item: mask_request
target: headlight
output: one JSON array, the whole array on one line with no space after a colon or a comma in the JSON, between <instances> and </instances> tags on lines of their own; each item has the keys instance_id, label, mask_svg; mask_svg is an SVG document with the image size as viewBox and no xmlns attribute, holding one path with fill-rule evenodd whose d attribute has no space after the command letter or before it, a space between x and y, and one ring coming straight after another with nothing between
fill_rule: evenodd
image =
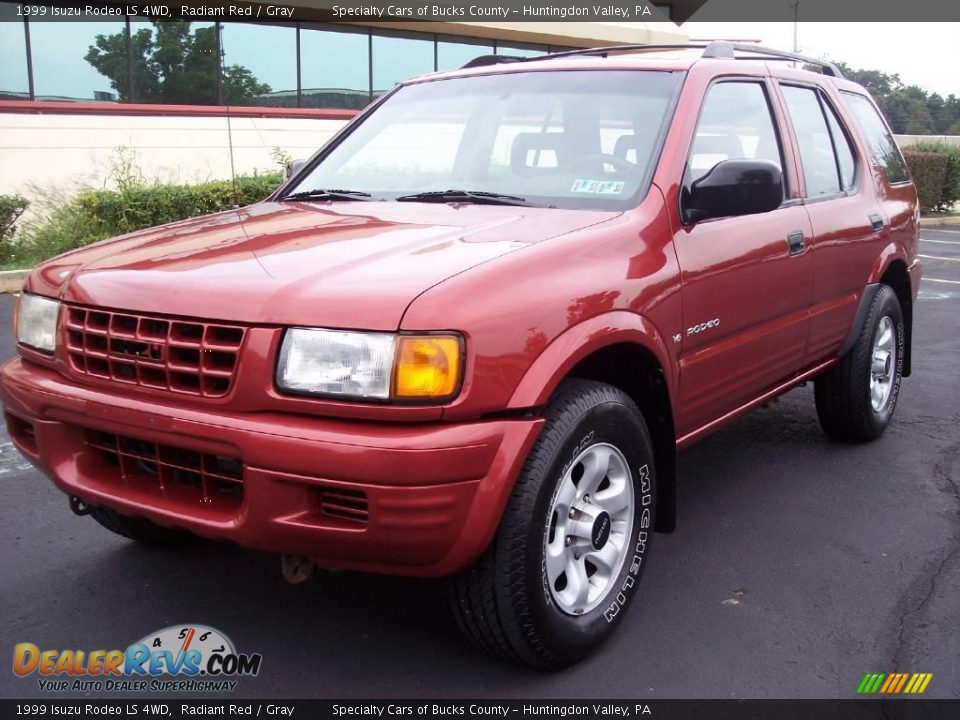
<instances>
[{"instance_id":1,"label":"headlight","mask_svg":"<svg viewBox=\"0 0 960 720\"><path fill-rule=\"evenodd\" d=\"M17 342L48 353L54 352L56 345L58 312L61 305L58 301L32 294L21 294L16 321L16 332Z\"/></svg>"},{"instance_id":2,"label":"headlight","mask_svg":"<svg viewBox=\"0 0 960 720\"><path fill-rule=\"evenodd\" d=\"M294 328L287 331L281 347L277 373L277 384L283 390L358 399L397 400L439 400L451 398L459 386L461 367L461 339L455 335L398 335L386 333L348 332L323 329Z\"/></svg>"}]
</instances>

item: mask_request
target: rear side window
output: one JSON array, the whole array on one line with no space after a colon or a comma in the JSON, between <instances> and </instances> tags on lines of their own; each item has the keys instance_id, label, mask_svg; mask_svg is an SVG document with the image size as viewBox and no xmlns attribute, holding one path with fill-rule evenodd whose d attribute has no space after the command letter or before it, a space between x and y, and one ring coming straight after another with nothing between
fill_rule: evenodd
<instances>
[{"instance_id":1,"label":"rear side window","mask_svg":"<svg viewBox=\"0 0 960 720\"><path fill-rule=\"evenodd\" d=\"M846 92L841 95L868 143L875 160L890 183L904 182L909 180L904 160L894 140L880 114L871 102L864 96Z\"/></svg>"},{"instance_id":2,"label":"rear side window","mask_svg":"<svg viewBox=\"0 0 960 720\"><path fill-rule=\"evenodd\" d=\"M817 92L811 88L791 86L783 86L782 90L798 143L805 182L807 197L813 197L840 193L841 187L837 159L834 153L830 131Z\"/></svg>"},{"instance_id":3,"label":"rear side window","mask_svg":"<svg viewBox=\"0 0 960 720\"><path fill-rule=\"evenodd\" d=\"M704 175L719 162L731 159L757 159L770 160L782 169L781 151L765 89L762 84L755 82L719 82L711 86L704 100L688 164L688 184Z\"/></svg>"},{"instance_id":4,"label":"rear side window","mask_svg":"<svg viewBox=\"0 0 960 720\"><path fill-rule=\"evenodd\" d=\"M846 191L853 188L856 175L856 164L854 151L848 136L844 131L834 110L821 96L821 100L828 122L837 156L838 165L840 173L842 189Z\"/></svg>"}]
</instances>

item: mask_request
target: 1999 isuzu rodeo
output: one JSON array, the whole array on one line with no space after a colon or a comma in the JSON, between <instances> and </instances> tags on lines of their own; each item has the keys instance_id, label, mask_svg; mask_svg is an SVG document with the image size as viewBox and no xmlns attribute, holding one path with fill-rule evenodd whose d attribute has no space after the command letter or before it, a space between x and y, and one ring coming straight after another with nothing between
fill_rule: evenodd
<instances>
[{"instance_id":1,"label":"1999 isuzu rodeo","mask_svg":"<svg viewBox=\"0 0 960 720\"><path fill-rule=\"evenodd\" d=\"M122 536L169 543L197 534L283 555L289 575L308 565L420 576L451 576L451 607L466 633L487 650L539 667L561 667L582 658L615 629L637 592L655 531L671 531L675 521L676 451L771 398L813 378L819 422L832 439L857 442L877 438L891 422L902 378L910 373L912 310L919 283L917 196L901 155L868 93L826 63L762 48L720 42L667 48L632 46L569 52L534 60L485 56L459 70L405 81L353 120L263 203L138 232L71 251L34 269L24 287L17 314L18 357L2 367L2 402L12 442L70 497L71 507Z\"/></svg>"}]
</instances>

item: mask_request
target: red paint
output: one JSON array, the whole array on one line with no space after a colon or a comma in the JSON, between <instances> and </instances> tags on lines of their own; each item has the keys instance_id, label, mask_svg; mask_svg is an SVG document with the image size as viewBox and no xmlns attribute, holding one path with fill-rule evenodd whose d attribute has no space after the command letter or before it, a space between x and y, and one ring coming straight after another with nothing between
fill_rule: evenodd
<instances>
[{"instance_id":1,"label":"red paint","mask_svg":"<svg viewBox=\"0 0 960 720\"><path fill-rule=\"evenodd\" d=\"M358 114L358 110L333 108L296 108L244 106L189 105L134 103L85 102L34 100L0 100L0 113L91 115L172 116L201 117L235 117L349 120Z\"/></svg>"},{"instance_id":2,"label":"red paint","mask_svg":"<svg viewBox=\"0 0 960 720\"><path fill-rule=\"evenodd\" d=\"M52 359L26 349L2 370L2 397L16 424L13 440L66 491L84 500L265 550L308 555L328 565L416 575L445 575L466 567L489 543L520 467L541 426L539 411L565 376L589 354L618 343L639 346L660 365L670 398L677 439L685 445L834 363L846 336L863 289L898 261L908 267L914 298L918 287L916 193L911 183L891 187L869 160L868 150L839 99L838 89L863 91L846 81L745 61L658 61L623 58L545 61L539 68L555 71L595 66L686 68L687 77L650 190L641 204L624 213L474 205L394 203L267 203L136 233L65 254L34 270L25 289L74 304L246 325L238 376L226 397L186 397L77 376L60 352ZM292 325L408 331L455 330L465 337L466 359L462 392L446 405L401 406L284 396L272 386L282 328ZM768 88L784 145L786 178L794 201L770 213L683 225L678 210L681 178L704 94L712 81L730 75L759 78ZM83 427L243 460L247 496L240 514L225 517L138 492L83 471ZM861 180L850 196L805 203L795 139L777 88L777 78L813 82L825 90L854 136L861 168ZM314 494L321 485L367 495L370 524L347 528L317 512ZM790 257L785 237L796 230L804 235L806 252ZM22 423L32 423L40 454L31 454ZM688 334L686 328L720 317L709 332ZM880 212L889 222L873 232L867 216ZM475 74L518 71L514 65L466 71Z\"/></svg>"}]
</instances>

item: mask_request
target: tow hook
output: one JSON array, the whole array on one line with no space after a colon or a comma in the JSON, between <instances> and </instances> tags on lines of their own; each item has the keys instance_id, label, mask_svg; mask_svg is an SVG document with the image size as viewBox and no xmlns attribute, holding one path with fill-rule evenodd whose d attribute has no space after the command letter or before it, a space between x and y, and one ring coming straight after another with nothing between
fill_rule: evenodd
<instances>
[{"instance_id":1,"label":"tow hook","mask_svg":"<svg viewBox=\"0 0 960 720\"><path fill-rule=\"evenodd\" d=\"M313 574L315 567L315 563L311 560L302 556L294 555L281 555L281 572L284 578L288 583L297 584L307 581Z\"/></svg>"},{"instance_id":2,"label":"tow hook","mask_svg":"<svg viewBox=\"0 0 960 720\"><path fill-rule=\"evenodd\" d=\"M91 510L90 506L74 495L70 495L69 498L69 505L71 510L75 515L80 516L90 515Z\"/></svg>"}]
</instances>

